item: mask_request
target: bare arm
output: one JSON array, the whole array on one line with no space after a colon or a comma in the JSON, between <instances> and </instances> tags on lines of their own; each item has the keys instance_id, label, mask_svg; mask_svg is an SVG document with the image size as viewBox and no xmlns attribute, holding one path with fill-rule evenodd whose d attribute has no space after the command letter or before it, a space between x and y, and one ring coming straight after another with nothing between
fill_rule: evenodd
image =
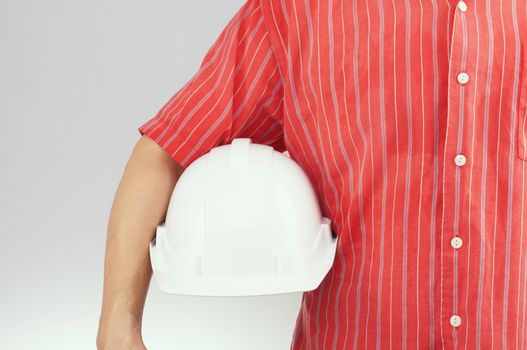
<instances>
[{"instance_id":1,"label":"bare arm","mask_svg":"<svg viewBox=\"0 0 527 350\"><path fill-rule=\"evenodd\" d=\"M141 325L142 315L152 273L149 254L149 244L155 233L156 226L165 219L166 212L172 191L183 169L180 165L170 158L168 154L150 138L143 136L136 144L128 162L114 198L108 224L104 276L103 299L96 342L98 349L144 349L141 334Z\"/></svg>"}]
</instances>

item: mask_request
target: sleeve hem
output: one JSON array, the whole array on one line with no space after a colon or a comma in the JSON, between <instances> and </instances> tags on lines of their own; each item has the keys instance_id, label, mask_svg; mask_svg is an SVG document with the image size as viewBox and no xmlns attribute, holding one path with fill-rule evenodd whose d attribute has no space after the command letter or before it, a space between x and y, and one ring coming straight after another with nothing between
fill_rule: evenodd
<instances>
[{"instance_id":1,"label":"sleeve hem","mask_svg":"<svg viewBox=\"0 0 527 350\"><path fill-rule=\"evenodd\" d=\"M175 152L174 147L174 143L168 143L163 140L162 136L163 128L156 123L152 126L151 121L148 121L137 128L137 129L141 136L147 136L159 145L169 156L172 159L179 164L182 168L187 168L189 164L188 159L185 159L185 156L179 152Z\"/></svg>"}]
</instances>

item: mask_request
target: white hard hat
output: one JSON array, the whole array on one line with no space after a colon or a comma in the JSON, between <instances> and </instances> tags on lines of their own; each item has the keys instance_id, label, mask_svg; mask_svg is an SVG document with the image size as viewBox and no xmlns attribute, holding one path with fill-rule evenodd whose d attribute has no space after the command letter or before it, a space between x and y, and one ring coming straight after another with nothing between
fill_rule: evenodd
<instances>
[{"instance_id":1,"label":"white hard hat","mask_svg":"<svg viewBox=\"0 0 527 350\"><path fill-rule=\"evenodd\" d=\"M190 164L180 176L174 188L168 207L165 221L157 227L156 237L150 242L150 252L153 271L162 291L175 294L209 296L243 296L288 293L313 290L319 285L333 264L338 237L333 238L329 219L322 216L314 190L307 176L299 165L288 156L266 145L252 143L249 138L236 138L229 144L216 147Z\"/></svg>"}]
</instances>

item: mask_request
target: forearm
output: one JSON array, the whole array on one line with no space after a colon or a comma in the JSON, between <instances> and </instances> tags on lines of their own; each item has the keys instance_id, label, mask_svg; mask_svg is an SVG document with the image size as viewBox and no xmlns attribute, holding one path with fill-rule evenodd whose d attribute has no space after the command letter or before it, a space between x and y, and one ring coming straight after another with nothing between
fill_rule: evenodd
<instances>
[{"instance_id":1,"label":"forearm","mask_svg":"<svg viewBox=\"0 0 527 350\"><path fill-rule=\"evenodd\" d=\"M116 192L109 217L106 246L104 277L103 300L99 324L98 341L115 336L121 336L127 332L140 334L141 322L144 305L152 273L149 255L149 244L155 233L156 226L164 220L172 191L182 171L181 167L168 156L160 147L147 137L143 137L137 143L128 162Z\"/></svg>"}]
</instances>

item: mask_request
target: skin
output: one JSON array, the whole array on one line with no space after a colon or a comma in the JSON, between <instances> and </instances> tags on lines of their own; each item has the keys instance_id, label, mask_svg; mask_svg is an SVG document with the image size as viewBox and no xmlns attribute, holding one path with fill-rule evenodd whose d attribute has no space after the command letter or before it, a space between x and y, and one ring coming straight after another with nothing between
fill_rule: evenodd
<instances>
[{"instance_id":1,"label":"skin","mask_svg":"<svg viewBox=\"0 0 527 350\"><path fill-rule=\"evenodd\" d=\"M184 168L175 161L160 146L147 136L143 136L136 144L128 161L114 197L108 223L104 267L104 278L103 297L96 343L98 350L146 350L141 333L142 314L152 274L149 252L149 244L154 236L157 225L164 221L171 193Z\"/></svg>"}]
</instances>

